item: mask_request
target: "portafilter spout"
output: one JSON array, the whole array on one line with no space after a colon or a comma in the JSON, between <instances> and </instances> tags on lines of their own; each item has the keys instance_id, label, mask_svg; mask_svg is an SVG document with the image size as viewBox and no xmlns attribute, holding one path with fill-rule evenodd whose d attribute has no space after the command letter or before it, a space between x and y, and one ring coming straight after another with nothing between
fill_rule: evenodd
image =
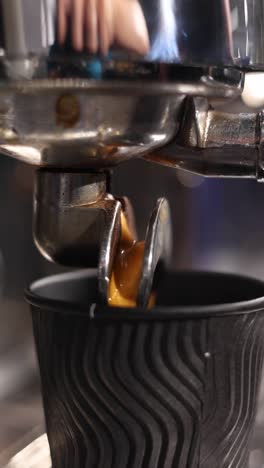
<instances>
[{"instance_id":1,"label":"portafilter spout","mask_svg":"<svg viewBox=\"0 0 264 468\"><path fill-rule=\"evenodd\" d=\"M98 268L98 286L101 299L107 304L108 298L110 277L113 269L113 264L121 235L121 214L125 214L130 231L136 234L133 210L127 198L115 198L108 193L109 183L108 185L109 176L107 172L98 173L92 172L69 172L38 170L37 175L34 199L34 239L40 251L48 260L68 266L85 268L89 266ZM170 211L166 199L160 199L152 214L147 231L138 292L138 305L144 307L148 305L156 270L161 265L168 265L170 260L172 245Z\"/></svg>"}]
</instances>

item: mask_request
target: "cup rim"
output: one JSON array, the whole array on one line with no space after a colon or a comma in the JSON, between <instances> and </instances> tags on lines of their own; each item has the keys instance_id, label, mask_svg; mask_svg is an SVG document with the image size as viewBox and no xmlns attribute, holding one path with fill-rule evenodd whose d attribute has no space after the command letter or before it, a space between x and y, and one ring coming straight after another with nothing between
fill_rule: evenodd
<instances>
[{"instance_id":1,"label":"cup rim","mask_svg":"<svg viewBox=\"0 0 264 468\"><path fill-rule=\"evenodd\" d=\"M53 299L41 296L37 291L40 288L53 284L71 281L77 281L86 278L96 278L97 271L89 269L59 274L40 279L34 282L25 292L25 296L30 305L39 309L66 315L84 316L92 320L103 321L141 321L179 319L183 319L190 318L195 319L231 315L239 315L264 311L264 282L258 279L245 276L238 274L207 271L184 270L171 273L176 274L194 274L198 276L203 275L210 275L245 281L246 280L254 284L263 288L263 296L248 300L211 305L197 306L163 306L159 305L151 310L110 307L104 304L94 303L89 306L74 302L70 303L59 299Z\"/></svg>"}]
</instances>

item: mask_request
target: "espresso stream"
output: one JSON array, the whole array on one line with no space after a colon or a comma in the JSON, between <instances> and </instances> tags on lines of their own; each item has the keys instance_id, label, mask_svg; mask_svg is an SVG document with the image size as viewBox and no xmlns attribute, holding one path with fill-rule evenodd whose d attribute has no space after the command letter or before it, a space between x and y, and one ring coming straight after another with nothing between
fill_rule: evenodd
<instances>
[{"instance_id":1,"label":"espresso stream","mask_svg":"<svg viewBox=\"0 0 264 468\"><path fill-rule=\"evenodd\" d=\"M121 217L121 238L118 247L117 253L114 262L113 270L110 279L108 301L109 305L114 307L124 307L133 308L137 306L137 300L144 255L145 245L145 241L137 242L129 228L124 212ZM154 294L152 294L148 306L150 308L154 305L155 299Z\"/></svg>"}]
</instances>

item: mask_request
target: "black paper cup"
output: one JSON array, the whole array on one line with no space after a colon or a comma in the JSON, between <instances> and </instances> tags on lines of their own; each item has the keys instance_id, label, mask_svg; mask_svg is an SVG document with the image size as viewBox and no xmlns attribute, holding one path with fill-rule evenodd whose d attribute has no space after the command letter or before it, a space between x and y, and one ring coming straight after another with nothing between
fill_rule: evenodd
<instances>
[{"instance_id":1,"label":"black paper cup","mask_svg":"<svg viewBox=\"0 0 264 468\"><path fill-rule=\"evenodd\" d=\"M264 284L256 280L225 274L185 272L168 274L161 285L155 309L150 311L110 308L98 304L96 272L88 271L62 275L41 280L33 284L25 296L31 305L36 346L41 376L45 415L53 468L247 468L251 438L255 424L259 389L261 381L264 341Z\"/></svg>"}]
</instances>

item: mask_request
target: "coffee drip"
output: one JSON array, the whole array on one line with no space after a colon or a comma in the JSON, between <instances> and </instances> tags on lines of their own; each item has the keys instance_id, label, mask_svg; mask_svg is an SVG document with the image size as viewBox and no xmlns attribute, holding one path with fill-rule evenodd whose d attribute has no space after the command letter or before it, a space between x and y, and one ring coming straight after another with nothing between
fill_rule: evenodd
<instances>
[{"instance_id":1,"label":"coffee drip","mask_svg":"<svg viewBox=\"0 0 264 468\"><path fill-rule=\"evenodd\" d=\"M121 214L121 237L117 249L116 256L114 261L112 273L110 279L108 302L110 306L117 307L137 307L138 294L144 258L145 246L145 241L137 241L129 225L124 213ZM149 308L153 306L155 302L155 296L153 292L150 297L148 306Z\"/></svg>"}]
</instances>

